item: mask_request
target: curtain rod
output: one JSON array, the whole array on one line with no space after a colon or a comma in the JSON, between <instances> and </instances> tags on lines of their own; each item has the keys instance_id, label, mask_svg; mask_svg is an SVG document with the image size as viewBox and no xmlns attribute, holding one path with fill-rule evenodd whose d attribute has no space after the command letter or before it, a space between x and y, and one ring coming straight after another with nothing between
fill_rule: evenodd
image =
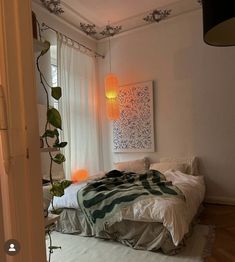
<instances>
[{"instance_id":1,"label":"curtain rod","mask_svg":"<svg viewBox=\"0 0 235 262\"><path fill-rule=\"evenodd\" d=\"M45 28L41 28L41 32L42 31L49 29L57 33L58 33L67 38L73 42L74 42L80 46L81 46L87 50L95 54L96 57L100 57L104 59L105 57L105 56L98 53L90 48L86 46L71 38L64 34L49 26L44 23L42 23L42 27L43 27Z\"/></svg>"}]
</instances>

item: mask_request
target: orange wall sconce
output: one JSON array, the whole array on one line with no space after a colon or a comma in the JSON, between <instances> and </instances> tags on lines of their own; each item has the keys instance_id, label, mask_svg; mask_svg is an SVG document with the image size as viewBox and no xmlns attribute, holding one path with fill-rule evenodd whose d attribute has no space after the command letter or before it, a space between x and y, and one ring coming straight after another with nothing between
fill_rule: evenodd
<instances>
[{"instance_id":1,"label":"orange wall sconce","mask_svg":"<svg viewBox=\"0 0 235 262\"><path fill-rule=\"evenodd\" d=\"M106 100L106 104L107 116L109 120L116 120L120 119L120 113L119 102L117 98L112 98L114 99L108 99Z\"/></svg>"},{"instance_id":2,"label":"orange wall sconce","mask_svg":"<svg viewBox=\"0 0 235 262\"><path fill-rule=\"evenodd\" d=\"M72 174L72 179L73 183L81 182L82 181L86 180L89 176L88 171L85 169L76 169L78 170L74 170Z\"/></svg>"}]
</instances>

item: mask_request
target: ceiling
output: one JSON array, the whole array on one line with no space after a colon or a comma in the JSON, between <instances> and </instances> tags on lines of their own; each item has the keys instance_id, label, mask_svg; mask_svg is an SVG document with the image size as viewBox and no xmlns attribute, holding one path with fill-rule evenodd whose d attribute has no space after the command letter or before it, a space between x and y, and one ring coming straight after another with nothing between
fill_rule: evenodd
<instances>
[{"instance_id":1,"label":"ceiling","mask_svg":"<svg viewBox=\"0 0 235 262\"><path fill-rule=\"evenodd\" d=\"M139 27L148 25L155 22L160 22L161 20L176 16L186 12L201 8L200 0L127 0L61 0L61 8L63 9L64 13L57 15L62 19L84 32L93 38L98 40L108 36L99 33L104 30L108 24L114 28L119 26L119 33L125 32ZM41 6L42 6L41 0L32 0ZM165 16L161 17L160 12L166 12ZM52 0L44 0L49 2ZM82 29L81 23L84 25Z\"/></svg>"},{"instance_id":2,"label":"ceiling","mask_svg":"<svg viewBox=\"0 0 235 262\"><path fill-rule=\"evenodd\" d=\"M180 1L178 0L119 0L63 0L62 3L69 6L81 14L99 27L104 27L108 22L113 23L118 23L118 22L140 14L153 9L173 3Z\"/></svg>"}]
</instances>

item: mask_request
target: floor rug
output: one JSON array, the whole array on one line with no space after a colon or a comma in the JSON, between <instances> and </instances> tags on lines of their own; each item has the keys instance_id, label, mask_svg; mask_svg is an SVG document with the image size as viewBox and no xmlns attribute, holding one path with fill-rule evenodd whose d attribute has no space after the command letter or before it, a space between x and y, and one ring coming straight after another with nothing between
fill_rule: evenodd
<instances>
[{"instance_id":1,"label":"floor rug","mask_svg":"<svg viewBox=\"0 0 235 262\"><path fill-rule=\"evenodd\" d=\"M135 250L131 248L115 242L87 237L82 237L78 235L71 235L55 232L51 233L53 246L61 246L61 249L55 249L51 257L51 262L88 262L92 261L97 262L144 262L196 262L203 261L203 256L208 246L208 242L211 237L211 230L210 226L202 225L196 225L193 230L193 234L186 241L186 245L178 255L168 256L161 253L150 252L148 251ZM48 245L48 239L47 241L47 247Z\"/></svg>"}]
</instances>

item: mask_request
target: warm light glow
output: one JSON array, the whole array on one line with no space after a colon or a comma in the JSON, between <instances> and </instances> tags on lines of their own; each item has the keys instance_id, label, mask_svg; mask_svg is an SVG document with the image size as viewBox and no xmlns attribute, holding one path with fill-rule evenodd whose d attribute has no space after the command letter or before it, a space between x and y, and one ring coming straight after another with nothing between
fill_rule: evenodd
<instances>
[{"instance_id":1,"label":"warm light glow","mask_svg":"<svg viewBox=\"0 0 235 262\"><path fill-rule=\"evenodd\" d=\"M74 183L83 181L87 179L89 175L88 176L88 171L85 169L77 169L79 170L75 170L72 175L72 180Z\"/></svg>"},{"instance_id":2,"label":"warm light glow","mask_svg":"<svg viewBox=\"0 0 235 262\"><path fill-rule=\"evenodd\" d=\"M113 74L112 73L108 74L105 78L105 94L108 99L113 99L117 97L118 95L118 78Z\"/></svg>"},{"instance_id":3,"label":"warm light glow","mask_svg":"<svg viewBox=\"0 0 235 262\"><path fill-rule=\"evenodd\" d=\"M120 117L120 115L119 102L117 98L115 99L107 99L106 101L107 111L107 115L109 120L118 120Z\"/></svg>"}]
</instances>

